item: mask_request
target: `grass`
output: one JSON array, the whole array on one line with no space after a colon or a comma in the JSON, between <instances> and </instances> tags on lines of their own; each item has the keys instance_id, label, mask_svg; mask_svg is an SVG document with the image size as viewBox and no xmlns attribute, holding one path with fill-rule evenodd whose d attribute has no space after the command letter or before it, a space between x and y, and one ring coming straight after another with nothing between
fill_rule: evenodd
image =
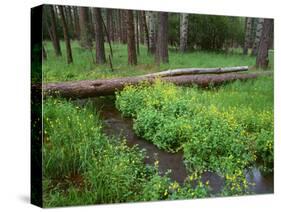
<instances>
[{"instance_id":1,"label":"grass","mask_svg":"<svg viewBox=\"0 0 281 212\"><path fill-rule=\"evenodd\" d=\"M69 65L66 63L65 52L65 46L63 42L61 42L61 47L63 56L59 58L55 56L51 42L44 42L48 57L48 58L43 64L43 82L53 82L73 80L94 79L112 78L116 77L135 76L163 70L179 68L200 67L213 67L236 66L246 65L252 67L255 65L255 57L242 55L241 50L238 50L228 54L220 53L197 51L191 52L184 54L179 53L173 50L169 50L169 64L162 64L158 66L154 64L154 56L147 54L147 49L145 45L140 45L140 54L138 57L138 65L134 66L129 66L127 62L127 45L117 43L113 44L113 62L114 71L112 72L108 64L102 65L98 65L94 64L93 56L95 58L94 51L91 52L86 50L81 49L77 41L72 41L72 50L74 61L74 63ZM273 54L270 54L270 68L272 68ZM109 54L109 48L107 44L105 46L107 58Z\"/></svg>"},{"instance_id":2,"label":"grass","mask_svg":"<svg viewBox=\"0 0 281 212\"><path fill-rule=\"evenodd\" d=\"M153 166L144 164L145 152L136 146L129 148L126 144L124 140L116 138L110 138L103 134L101 130L102 126L99 120L98 115L95 111L94 105L89 101L85 106L79 107L70 101L50 98L44 101L44 132L43 155L43 202L44 207L52 207L78 205L129 202L156 200L205 197L209 195L207 187L201 183L194 187L198 178L191 181L187 181L185 185L181 186L171 180L167 175L163 176L159 176L158 165L158 161ZM150 187L154 187L153 191Z\"/></svg>"}]
</instances>

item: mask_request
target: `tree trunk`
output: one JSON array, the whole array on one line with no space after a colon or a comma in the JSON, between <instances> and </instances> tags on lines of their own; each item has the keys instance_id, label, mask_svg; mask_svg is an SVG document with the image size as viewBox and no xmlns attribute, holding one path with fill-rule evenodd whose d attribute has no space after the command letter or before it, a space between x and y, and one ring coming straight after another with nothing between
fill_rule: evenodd
<instances>
[{"instance_id":1,"label":"tree trunk","mask_svg":"<svg viewBox=\"0 0 281 212\"><path fill-rule=\"evenodd\" d=\"M127 35L126 18L126 12L123 10L118 9L117 12L118 34L119 43L120 42L124 44L126 44L127 40Z\"/></svg>"},{"instance_id":2,"label":"tree trunk","mask_svg":"<svg viewBox=\"0 0 281 212\"><path fill-rule=\"evenodd\" d=\"M141 44L144 44L144 40L145 34L144 25L143 21L144 21L142 17L142 11L137 11L137 14L139 22L139 39Z\"/></svg>"},{"instance_id":3,"label":"tree trunk","mask_svg":"<svg viewBox=\"0 0 281 212\"><path fill-rule=\"evenodd\" d=\"M53 39L52 40L55 51L56 56L60 56L62 55L61 50L60 44L57 31L57 26L55 14L53 6L49 5L46 6L49 8L49 9L51 25L51 35Z\"/></svg>"},{"instance_id":4,"label":"tree trunk","mask_svg":"<svg viewBox=\"0 0 281 212\"><path fill-rule=\"evenodd\" d=\"M89 8L85 7L79 7L79 16L80 34L80 44L82 48L88 49L92 49L93 45L92 44L92 39L89 22Z\"/></svg>"},{"instance_id":5,"label":"tree trunk","mask_svg":"<svg viewBox=\"0 0 281 212\"><path fill-rule=\"evenodd\" d=\"M103 26L101 12L100 8L94 8L95 25L96 45L96 63L98 64L102 64L106 63L105 53L104 44L104 39Z\"/></svg>"},{"instance_id":6,"label":"tree trunk","mask_svg":"<svg viewBox=\"0 0 281 212\"><path fill-rule=\"evenodd\" d=\"M139 28L139 19L138 12L136 12L135 17L135 28L136 42L136 50L138 55L140 54L139 45L139 35L140 37Z\"/></svg>"},{"instance_id":7,"label":"tree trunk","mask_svg":"<svg viewBox=\"0 0 281 212\"><path fill-rule=\"evenodd\" d=\"M66 20L67 18L69 25L68 23L69 29L68 27L68 32L70 36L68 37L73 38L74 36L74 26L72 12L72 8L71 6L67 6L66 9L66 13L67 11L66 16L67 17Z\"/></svg>"},{"instance_id":8,"label":"tree trunk","mask_svg":"<svg viewBox=\"0 0 281 212\"><path fill-rule=\"evenodd\" d=\"M73 8L74 19L75 33L76 40L77 38L79 41L80 37L80 29L79 20L78 9L75 5Z\"/></svg>"},{"instance_id":9,"label":"tree trunk","mask_svg":"<svg viewBox=\"0 0 281 212\"><path fill-rule=\"evenodd\" d=\"M183 13L183 14L180 15L180 51L183 53L187 51L187 46L188 30L188 14Z\"/></svg>"},{"instance_id":10,"label":"tree trunk","mask_svg":"<svg viewBox=\"0 0 281 212\"><path fill-rule=\"evenodd\" d=\"M145 39L148 50L148 53L150 49L149 34L149 33L147 25L145 11L141 11L141 17L144 31Z\"/></svg>"},{"instance_id":11,"label":"tree trunk","mask_svg":"<svg viewBox=\"0 0 281 212\"><path fill-rule=\"evenodd\" d=\"M114 39L113 21L113 10L111 9L106 9L106 27L107 25L108 34L110 41L113 41Z\"/></svg>"},{"instance_id":12,"label":"tree trunk","mask_svg":"<svg viewBox=\"0 0 281 212\"><path fill-rule=\"evenodd\" d=\"M149 30L149 53L154 54L156 50L156 42L157 36L156 31L156 27L157 13L153 12L148 12L149 28L148 26Z\"/></svg>"},{"instance_id":13,"label":"tree trunk","mask_svg":"<svg viewBox=\"0 0 281 212\"><path fill-rule=\"evenodd\" d=\"M259 18L258 21L256 29L256 33L253 47L252 51L252 55L255 56L257 55L258 47L259 49L260 40L262 32L262 28L264 20L265 19Z\"/></svg>"},{"instance_id":14,"label":"tree trunk","mask_svg":"<svg viewBox=\"0 0 281 212\"><path fill-rule=\"evenodd\" d=\"M158 17L158 28L157 44L157 48L155 56L155 59L157 64L164 63L168 63L168 13L166 12L159 12Z\"/></svg>"},{"instance_id":15,"label":"tree trunk","mask_svg":"<svg viewBox=\"0 0 281 212\"><path fill-rule=\"evenodd\" d=\"M248 48L250 48L251 33L252 23L252 18L248 18L248 16L245 20L245 36L244 43L243 54L246 55L248 54Z\"/></svg>"},{"instance_id":16,"label":"tree trunk","mask_svg":"<svg viewBox=\"0 0 281 212\"><path fill-rule=\"evenodd\" d=\"M136 65L137 63L136 48L135 41L134 26L134 22L133 11L131 10L127 10L126 13L127 19L126 17L127 23L127 37L128 55L128 64L131 65Z\"/></svg>"},{"instance_id":17,"label":"tree trunk","mask_svg":"<svg viewBox=\"0 0 281 212\"><path fill-rule=\"evenodd\" d=\"M54 83L43 84L43 88L44 96L58 96L75 99L78 98L85 98L99 96L109 95L113 95L116 91L120 91L127 85L136 85L141 83L145 81L151 83L152 83L158 78L148 77L129 77L125 78L110 79L98 80L89 80L72 82ZM260 74L249 74L233 73L217 75L190 75L169 77L161 78L161 80L179 85L190 86L197 85L201 87L208 87L209 85L216 86L237 80L241 80L254 79L260 76L269 74L267 72ZM36 88L37 84L32 86Z\"/></svg>"},{"instance_id":18,"label":"tree trunk","mask_svg":"<svg viewBox=\"0 0 281 212\"><path fill-rule=\"evenodd\" d=\"M118 31L117 29L118 35L118 39L121 44L122 40L122 25L121 16L121 12L118 8L117 13L117 22L118 28L117 26Z\"/></svg>"},{"instance_id":19,"label":"tree trunk","mask_svg":"<svg viewBox=\"0 0 281 212\"><path fill-rule=\"evenodd\" d=\"M270 41L271 35L273 31L273 19L264 19L262 30L262 33L260 42L257 56L256 61L256 67L259 68L266 69L268 66L269 61L268 56L268 52L270 45Z\"/></svg>"},{"instance_id":20,"label":"tree trunk","mask_svg":"<svg viewBox=\"0 0 281 212\"><path fill-rule=\"evenodd\" d=\"M64 37L66 46L67 63L69 64L73 62L71 47L70 42L68 29L65 16L63 6L59 6L59 9L61 17L62 24Z\"/></svg>"}]
</instances>

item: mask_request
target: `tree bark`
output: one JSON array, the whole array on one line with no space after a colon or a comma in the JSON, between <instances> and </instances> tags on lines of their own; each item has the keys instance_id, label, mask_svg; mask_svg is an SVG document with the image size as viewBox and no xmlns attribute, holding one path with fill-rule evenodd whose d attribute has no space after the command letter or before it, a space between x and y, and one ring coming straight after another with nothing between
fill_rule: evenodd
<instances>
[{"instance_id":1,"label":"tree bark","mask_svg":"<svg viewBox=\"0 0 281 212\"><path fill-rule=\"evenodd\" d=\"M154 54L156 51L156 42L157 36L156 31L156 27L157 13L153 12L148 12L149 28L148 26L149 30L149 53Z\"/></svg>"},{"instance_id":2,"label":"tree bark","mask_svg":"<svg viewBox=\"0 0 281 212\"><path fill-rule=\"evenodd\" d=\"M69 63L67 64L73 63L72 53L71 48L70 42L68 29L65 16L63 6L59 6L59 9L61 17L62 24L64 37L66 46L67 63Z\"/></svg>"},{"instance_id":3,"label":"tree bark","mask_svg":"<svg viewBox=\"0 0 281 212\"><path fill-rule=\"evenodd\" d=\"M168 63L168 13L166 12L159 12L158 15L158 21L157 40L157 47L155 56L155 60L157 64L164 63Z\"/></svg>"},{"instance_id":4,"label":"tree bark","mask_svg":"<svg viewBox=\"0 0 281 212\"><path fill-rule=\"evenodd\" d=\"M79 16L80 34L80 44L82 48L88 49L92 49L93 45L92 44L92 39L90 27L89 22L89 8L85 7L79 7Z\"/></svg>"},{"instance_id":5,"label":"tree bark","mask_svg":"<svg viewBox=\"0 0 281 212\"><path fill-rule=\"evenodd\" d=\"M66 20L68 20L67 22L68 24L66 25L70 26L68 28L69 37L72 38L74 37L74 26L72 12L72 8L71 6L67 6L66 9Z\"/></svg>"},{"instance_id":6,"label":"tree bark","mask_svg":"<svg viewBox=\"0 0 281 212\"><path fill-rule=\"evenodd\" d=\"M119 10L120 22L121 40L122 43L125 44L127 43L127 34L126 19L126 11L124 10Z\"/></svg>"},{"instance_id":7,"label":"tree bark","mask_svg":"<svg viewBox=\"0 0 281 212\"><path fill-rule=\"evenodd\" d=\"M104 44L104 39L103 26L101 12L100 8L94 8L95 26L96 44L96 63L98 64L102 64L106 63L105 53Z\"/></svg>"},{"instance_id":8,"label":"tree bark","mask_svg":"<svg viewBox=\"0 0 281 212\"><path fill-rule=\"evenodd\" d=\"M139 39L141 44L144 44L144 39L145 35L144 26L142 15L142 11L138 11L137 14L139 22Z\"/></svg>"},{"instance_id":9,"label":"tree bark","mask_svg":"<svg viewBox=\"0 0 281 212\"><path fill-rule=\"evenodd\" d=\"M60 56L62 55L61 50L60 44L57 31L57 26L55 14L53 6L49 5L46 6L49 8L49 9L51 25L51 37L53 38L52 40L55 51L56 56Z\"/></svg>"},{"instance_id":10,"label":"tree bark","mask_svg":"<svg viewBox=\"0 0 281 212\"><path fill-rule=\"evenodd\" d=\"M135 17L135 28L136 42L136 50L138 55L140 54L139 45L139 39L140 35L139 30L139 19L138 12L136 12Z\"/></svg>"},{"instance_id":11,"label":"tree bark","mask_svg":"<svg viewBox=\"0 0 281 212\"><path fill-rule=\"evenodd\" d=\"M252 52L252 56L256 56L257 55L258 47L259 49L260 40L262 32L262 28L264 20L265 19L259 18L258 21L256 29L256 33L254 42Z\"/></svg>"},{"instance_id":12,"label":"tree bark","mask_svg":"<svg viewBox=\"0 0 281 212\"><path fill-rule=\"evenodd\" d=\"M127 85L136 85L145 81L149 83L153 83L157 78L151 77L129 77L125 78L110 79L100 80L89 80L72 82L54 83L43 84L44 97L49 95L75 99L109 95L113 95L116 91L120 91ZM252 74L232 73L217 75L190 75L169 77L161 78L161 80L172 83L176 85L185 86L190 86L197 85L201 87L216 86L237 80L241 80L254 79L261 75L265 75L269 74L265 72L261 74ZM38 85L33 85L34 88Z\"/></svg>"},{"instance_id":13,"label":"tree bark","mask_svg":"<svg viewBox=\"0 0 281 212\"><path fill-rule=\"evenodd\" d=\"M114 37L113 22L113 10L111 9L106 9L106 24L107 28L110 41L114 41Z\"/></svg>"},{"instance_id":14,"label":"tree bark","mask_svg":"<svg viewBox=\"0 0 281 212\"><path fill-rule=\"evenodd\" d=\"M252 18L248 18L248 16L245 20L245 36L244 43L243 54L246 55L248 54L248 48L250 48L251 33L252 25Z\"/></svg>"},{"instance_id":15,"label":"tree bark","mask_svg":"<svg viewBox=\"0 0 281 212\"><path fill-rule=\"evenodd\" d=\"M270 41L271 35L273 31L273 19L264 19L262 33L257 56L256 61L256 67L259 68L266 69L268 66L269 61L268 56L268 52L270 45Z\"/></svg>"},{"instance_id":16,"label":"tree bark","mask_svg":"<svg viewBox=\"0 0 281 212\"><path fill-rule=\"evenodd\" d=\"M75 35L76 39L78 39L79 41L80 37L80 29L79 20L78 9L75 5L73 8L74 21L75 31Z\"/></svg>"},{"instance_id":17,"label":"tree bark","mask_svg":"<svg viewBox=\"0 0 281 212\"><path fill-rule=\"evenodd\" d=\"M186 13L180 15L180 50L183 54L184 53L187 51L187 47L188 31L188 14L184 14Z\"/></svg>"},{"instance_id":18,"label":"tree bark","mask_svg":"<svg viewBox=\"0 0 281 212\"><path fill-rule=\"evenodd\" d=\"M128 57L128 64L131 65L136 65L137 63L136 49L135 40L134 21L133 12L132 10L128 10L126 11L127 29L127 39Z\"/></svg>"},{"instance_id":19,"label":"tree bark","mask_svg":"<svg viewBox=\"0 0 281 212\"><path fill-rule=\"evenodd\" d=\"M145 11L141 11L141 17L144 31L145 39L148 50L148 53L150 48L149 33L147 25Z\"/></svg>"}]
</instances>

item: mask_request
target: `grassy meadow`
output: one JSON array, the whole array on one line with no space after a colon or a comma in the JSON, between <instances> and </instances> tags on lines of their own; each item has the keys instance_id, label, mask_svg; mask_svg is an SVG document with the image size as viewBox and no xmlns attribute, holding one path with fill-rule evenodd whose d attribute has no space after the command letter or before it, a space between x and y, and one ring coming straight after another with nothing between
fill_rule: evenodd
<instances>
[{"instance_id":1,"label":"grassy meadow","mask_svg":"<svg viewBox=\"0 0 281 212\"><path fill-rule=\"evenodd\" d=\"M210 52L196 51L185 54L182 54L170 48L169 55L169 64L162 64L158 67L154 62L154 57L148 54L146 46L140 44L140 54L138 57L138 65L134 66L129 66L127 62L127 45L117 43L113 45L113 58L112 62L114 71L111 70L109 64L103 65L98 65L94 64L95 56L94 50L93 52L82 49L77 41L73 41L72 44L72 52L74 60L74 63L69 65L66 63L65 52L65 46L63 42L61 42L62 54L63 54L61 58L56 58L51 42L45 42L44 44L47 52L48 58L43 64L43 82L54 82L74 80L111 78L142 75L148 73L171 69L181 68L204 67L215 67L238 66L249 66L252 71L254 69L255 61L255 57L249 56L251 55L246 56L242 54L242 49L229 50L229 55L222 52ZM273 69L273 52L270 55L270 64L269 69ZM106 56L107 58L110 53L109 46L105 44Z\"/></svg>"}]
</instances>

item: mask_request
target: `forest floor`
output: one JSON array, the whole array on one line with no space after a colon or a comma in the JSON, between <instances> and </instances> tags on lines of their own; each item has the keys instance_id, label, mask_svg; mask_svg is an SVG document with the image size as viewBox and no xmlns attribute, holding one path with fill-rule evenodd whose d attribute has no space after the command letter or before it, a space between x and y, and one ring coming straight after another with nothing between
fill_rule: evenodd
<instances>
[{"instance_id":1,"label":"forest floor","mask_svg":"<svg viewBox=\"0 0 281 212\"><path fill-rule=\"evenodd\" d=\"M45 47L48 59L43 64L43 82L54 82L76 80L95 79L114 78L119 77L134 76L171 69L181 68L208 67L246 66L249 66L251 71L256 71L254 67L255 63L255 57L248 55L246 56L242 54L242 49L230 49L228 54L221 52L191 51L185 54L180 53L170 47L169 52L169 64L162 64L159 66L154 63L154 56L147 53L147 49L145 45L140 45L140 53L138 56L138 65L134 66L127 65L127 45L116 43L112 45L113 53L113 58L112 62L113 66L113 72L111 69L109 63L102 65L98 65L94 63L95 59L95 54L94 49L92 52L82 49L77 41L72 42L72 52L74 61L73 64L68 65L66 62L65 51L65 46L63 42L61 42L62 53L62 57L57 58L54 53L51 42L44 42ZM269 70L273 70L273 53L270 53L270 59ZM105 45L107 59L110 53L108 44Z\"/></svg>"}]
</instances>

